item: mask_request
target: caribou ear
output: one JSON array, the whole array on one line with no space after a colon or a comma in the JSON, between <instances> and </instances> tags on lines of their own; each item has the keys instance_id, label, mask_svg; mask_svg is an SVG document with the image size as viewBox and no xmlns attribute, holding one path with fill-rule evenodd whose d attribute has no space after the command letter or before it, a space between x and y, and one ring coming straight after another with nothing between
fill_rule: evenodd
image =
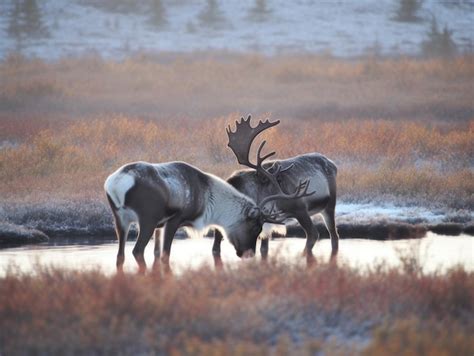
<instances>
[{"instance_id":1,"label":"caribou ear","mask_svg":"<svg viewBox=\"0 0 474 356\"><path fill-rule=\"evenodd\" d=\"M259 208L257 207L252 207L248 210L247 217L250 219L254 220L258 219L261 215L261 212Z\"/></svg>"}]
</instances>

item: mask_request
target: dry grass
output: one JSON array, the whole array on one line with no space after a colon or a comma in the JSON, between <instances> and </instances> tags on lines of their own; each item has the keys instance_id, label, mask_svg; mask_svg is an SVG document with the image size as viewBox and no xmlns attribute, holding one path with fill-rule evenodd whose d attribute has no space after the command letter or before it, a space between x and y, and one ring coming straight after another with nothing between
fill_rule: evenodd
<instances>
[{"instance_id":1,"label":"dry grass","mask_svg":"<svg viewBox=\"0 0 474 356\"><path fill-rule=\"evenodd\" d=\"M440 275L425 275L418 273L406 273L381 267L365 273L342 266L319 264L311 269L282 264L274 259L264 266L251 262L224 271L214 272L205 268L185 273L178 277L151 274L145 276L131 275L108 277L99 272L74 272L39 268L35 276L18 274L13 270L0 281L0 351L6 354L29 353L52 354L150 353L177 354L279 354L314 354L317 350L333 354L350 353L399 355L405 353L442 355L446 354L469 355L474 351L472 339L473 326L474 275L459 268Z\"/></svg>"},{"instance_id":2,"label":"dry grass","mask_svg":"<svg viewBox=\"0 0 474 356\"><path fill-rule=\"evenodd\" d=\"M82 199L102 197L102 186L106 176L124 163L137 160L160 162L175 160L187 161L203 169L224 177L239 167L227 146L224 128L239 115L231 115L202 122L189 119L153 121L118 115L104 115L93 119L74 121L54 129L41 130L16 146L0 150L0 192L5 199L34 201L53 194L57 198L68 198ZM467 207L473 205L474 179L471 167L474 154L474 123L459 124L448 127L424 123L365 120L355 120L332 122L306 121L282 120L281 127L265 134L270 145L282 158L309 152L322 152L335 161L339 167L339 194L346 199L371 199L375 197L391 195L403 199L428 203L440 203L458 207Z\"/></svg>"},{"instance_id":3,"label":"dry grass","mask_svg":"<svg viewBox=\"0 0 474 356\"><path fill-rule=\"evenodd\" d=\"M225 178L238 167L226 143L225 126L243 114L250 112L264 117L268 115L283 122L278 129L265 133L270 145L281 158L309 152L322 152L339 165L339 196L347 200L370 200L392 196L408 202L467 208L473 207L474 107L473 101L474 58L469 56L448 60L384 59L368 58L349 61L315 56L271 57L214 53L194 53L186 55L164 54L154 58L143 56L116 62L95 57L71 58L50 62L13 55L0 62L0 193L5 204L39 202L53 198L71 201L103 198L102 185L106 176L125 162L140 160L155 162L182 160Z\"/></svg>"},{"instance_id":4,"label":"dry grass","mask_svg":"<svg viewBox=\"0 0 474 356\"><path fill-rule=\"evenodd\" d=\"M431 355L435 356L454 355L468 355L472 354L474 344L471 337L457 325L450 324L449 326L443 323L437 322L432 322L424 323L412 318L405 320L398 320L392 325L385 325L377 329L374 334L374 339L370 346L362 354L367 356L386 355Z\"/></svg>"},{"instance_id":5,"label":"dry grass","mask_svg":"<svg viewBox=\"0 0 474 356\"><path fill-rule=\"evenodd\" d=\"M474 59L468 56L449 60L382 59L368 58L350 61L318 56L268 57L256 55L234 55L218 53L194 53L181 55L163 54L157 57L137 56L120 62L104 60L98 57L71 58L49 62L12 55L0 63L0 76L2 80L0 91L0 107L6 112L22 112L65 113L77 115L111 112L170 119L178 116L196 118L216 117L224 113L245 111L258 112L271 111L275 116L315 119L383 118L461 120L472 119L474 111L473 97Z\"/></svg>"}]
</instances>

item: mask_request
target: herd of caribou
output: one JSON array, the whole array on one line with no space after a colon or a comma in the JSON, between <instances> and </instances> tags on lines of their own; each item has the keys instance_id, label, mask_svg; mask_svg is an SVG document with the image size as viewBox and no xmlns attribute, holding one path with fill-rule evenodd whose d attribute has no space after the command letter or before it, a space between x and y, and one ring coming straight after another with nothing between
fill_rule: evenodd
<instances>
[{"instance_id":1,"label":"herd of caribou","mask_svg":"<svg viewBox=\"0 0 474 356\"><path fill-rule=\"evenodd\" d=\"M173 162L154 164L143 162L125 164L106 179L104 187L113 213L119 247L116 264L119 271L123 269L125 244L131 224L138 223L139 233L133 252L141 272L145 271L144 249L155 231L155 263L161 261L168 266L172 241L178 228L188 227L202 234L210 228L215 229L213 251L215 262L220 261L220 245L223 235L230 241L239 257L255 255L257 238L261 237L261 253L263 258L267 257L269 236L277 225L283 225L286 219L295 218L306 232L306 243L304 254L308 257L312 256L312 249L319 236L318 232L311 219L311 215L321 213L330 235L333 255L337 254L338 238L335 222L336 188L337 168L331 160L318 153L310 153L283 160L266 161L276 153L261 154L266 141L261 142L257 152L256 163L252 163L249 158L250 149L253 141L261 132L274 126L280 122L259 121L256 127L252 128L249 117L236 122L236 129L227 128L228 145L236 156L238 162L248 168L234 172L226 181L184 162ZM161 251L160 235L163 231L163 246Z\"/></svg>"}]
</instances>

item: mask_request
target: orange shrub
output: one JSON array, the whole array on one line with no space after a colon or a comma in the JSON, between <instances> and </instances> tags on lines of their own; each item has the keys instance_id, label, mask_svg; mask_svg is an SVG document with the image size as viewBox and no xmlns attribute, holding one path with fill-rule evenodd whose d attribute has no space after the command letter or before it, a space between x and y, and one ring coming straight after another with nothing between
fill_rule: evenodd
<instances>
[{"instance_id":1,"label":"orange shrub","mask_svg":"<svg viewBox=\"0 0 474 356\"><path fill-rule=\"evenodd\" d=\"M264 133L262 139L268 139L267 150L276 150L281 158L309 152L321 152L335 161L339 167L339 195L349 198L372 197L381 194L389 194L402 197L421 198L426 202L442 202L464 207L472 203L473 175L469 163L474 153L474 125L452 127L448 130L442 126L436 126L419 123L364 120L355 120L332 122L283 120L280 127ZM92 192L101 193L102 183L106 176L121 165L131 161L141 160L155 162L182 160L224 177L239 167L227 144L227 138L224 128L230 123L233 128L237 113L229 116L203 121L184 119L153 121L117 115L100 116L94 119L73 121L67 126L42 131L18 146L0 150L0 168L1 190L5 197L13 198L25 196L24 187L28 187L28 192L49 193L50 185L56 194L67 196L73 187L75 192ZM252 155L257 150L254 144ZM264 119L263 115L254 119Z\"/></svg>"}]
</instances>

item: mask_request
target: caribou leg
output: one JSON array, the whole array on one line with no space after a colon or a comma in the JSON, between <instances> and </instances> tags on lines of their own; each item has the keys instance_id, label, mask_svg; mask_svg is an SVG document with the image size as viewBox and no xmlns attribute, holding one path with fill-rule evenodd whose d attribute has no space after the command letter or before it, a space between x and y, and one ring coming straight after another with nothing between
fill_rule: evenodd
<instances>
[{"instance_id":1,"label":"caribou leg","mask_svg":"<svg viewBox=\"0 0 474 356\"><path fill-rule=\"evenodd\" d=\"M125 258L124 250L130 227L131 222L128 216L123 214L119 214L108 196L107 196L109 200L112 210L114 217L114 222L116 233L117 238L119 242L119 247L116 260L116 267L118 273L123 273L123 266Z\"/></svg>"},{"instance_id":2,"label":"caribou leg","mask_svg":"<svg viewBox=\"0 0 474 356\"><path fill-rule=\"evenodd\" d=\"M218 230L214 230L214 241L212 249L212 252L213 256L217 256L220 257L221 249L221 242L223 238L223 237L220 231Z\"/></svg>"},{"instance_id":3,"label":"caribou leg","mask_svg":"<svg viewBox=\"0 0 474 356\"><path fill-rule=\"evenodd\" d=\"M160 240L161 234L161 229L156 228L154 232L154 238L155 242L154 247L154 253L155 259L159 259L161 252L161 238Z\"/></svg>"},{"instance_id":4,"label":"caribou leg","mask_svg":"<svg viewBox=\"0 0 474 356\"><path fill-rule=\"evenodd\" d=\"M144 257L144 251L156 227L156 223L152 222L148 219L140 222L140 228L139 235L136 242L133 250L133 254L137 263L139 267L139 273L144 274L147 266Z\"/></svg>"},{"instance_id":5,"label":"caribou leg","mask_svg":"<svg viewBox=\"0 0 474 356\"><path fill-rule=\"evenodd\" d=\"M335 219L335 214L334 209L327 209L322 212L323 219L330 236L331 240L332 251L331 256L333 256L337 255L339 242L339 236L336 228Z\"/></svg>"},{"instance_id":6,"label":"caribou leg","mask_svg":"<svg viewBox=\"0 0 474 356\"><path fill-rule=\"evenodd\" d=\"M214 241L212 249L213 258L214 260L214 264L216 268L222 268L223 266L222 260L221 257L221 242L223 238L223 237L220 231L215 229L214 232Z\"/></svg>"},{"instance_id":7,"label":"caribou leg","mask_svg":"<svg viewBox=\"0 0 474 356\"><path fill-rule=\"evenodd\" d=\"M115 226L116 228L116 234L119 241L119 248L117 256L116 263L117 272L119 273L123 273L123 266L125 258L124 252L125 244L127 237L129 228L127 226L126 228L122 227L120 222L116 220Z\"/></svg>"},{"instance_id":8,"label":"caribou leg","mask_svg":"<svg viewBox=\"0 0 474 356\"><path fill-rule=\"evenodd\" d=\"M262 260L266 260L268 256L269 245L269 241L270 237L265 238L261 239L260 251L262 259Z\"/></svg>"},{"instance_id":9,"label":"caribou leg","mask_svg":"<svg viewBox=\"0 0 474 356\"><path fill-rule=\"evenodd\" d=\"M326 227L330 235L332 248L331 255L331 261L333 261L337 255L338 251L339 241L339 236L336 227L335 218L336 196L337 188L336 183L335 178L330 180L329 179L330 187L331 197L327 205L323 211L322 214Z\"/></svg>"},{"instance_id":10,"label":"caribou leg","mask_svg":"<svg viewBox=\"0 0 474 356\"><path fill-rule=\"evenodd\" d=\"M310 217L307 212L303 212L295 215L295 217L302 227L305 232L306 236L306 245L303 253L308 257L313 257L312 249L314 245L319 238L319 234Z\"/></svg>"},{"instance_id":11,"label":"caribou leg","mask_svg":"<svg viewBox=\"0 0 474 356\"><path fill-rule=\"evenodd\" d=\"M154 234L155 245L154 246L154 257L153 270L158 270L160 266L161 245L161 230L160 228L156 228Z\"/></svg>"},{"instance_id":12,"label":"caribou leg","mask_svg":"<svg viewBox=\"0 0 474 356\"><path fill-rule=\"evenodd\" d=\"M165 272L170 273L171 271L169 264L170 253L172 242L174 238L175 234L181 223L180 219L175 218L168 221L165 226L164 231L164 239L161 260L165 268Z\"/></svg>"}]
</instances>

